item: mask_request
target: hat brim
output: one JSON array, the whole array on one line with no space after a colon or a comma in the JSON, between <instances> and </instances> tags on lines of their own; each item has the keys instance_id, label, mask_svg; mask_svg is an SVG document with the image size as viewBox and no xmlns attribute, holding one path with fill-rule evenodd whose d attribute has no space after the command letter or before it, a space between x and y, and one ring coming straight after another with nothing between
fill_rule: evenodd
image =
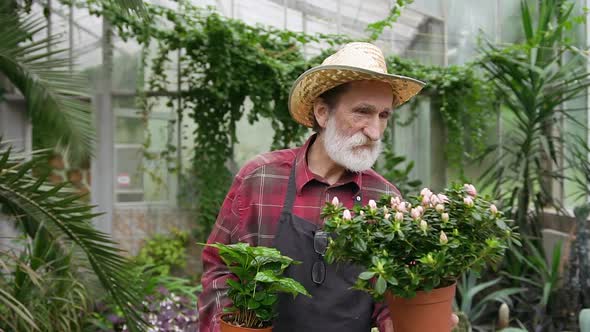
<instances>
[{"instance_id":1,"label":"hat brim","mask_svg":"<svg viewBox=\"0 0 590 332\"><path fill-rule=\"evenodd\" d=\"M425 83L416 79L399 75L389 74L368 70L363 68L340 65L321 65L310 69L300 75L293 85L289 97L289 110L294 120L299 123L307 127L313 127L313 101L324 92L344 83L362 80L372 80L381 81L390 84L395 97L394 107L401 105L413 97L421 91Z\"/></svg>"}]
</instances>

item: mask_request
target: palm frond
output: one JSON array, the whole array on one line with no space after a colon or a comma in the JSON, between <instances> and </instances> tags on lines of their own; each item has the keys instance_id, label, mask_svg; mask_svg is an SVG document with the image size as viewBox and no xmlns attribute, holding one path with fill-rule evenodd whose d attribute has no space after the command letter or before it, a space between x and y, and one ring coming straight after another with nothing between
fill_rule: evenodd
<instances>
[{"instance_id":1,"label":"palm frond","mask_svg":"<svg viewBox=\"0 0 590 332\"><path fill-rule=\"evenodd\" d=\"M128 14L134 13L139 15L144 19L148 18L148 12L143 2L143 0L112 0L118 7Z\"/></svg>"},{"instance_id":2,"label":"palm frond","mask_svg":"<svg viewBox=\"0 0 590 332\"><path fill-rule=\"evenodd\" d=\"M36 331L39 331L39 329L33 320L33 316L25 306L16 299L8 292L0 288L0 303L4 305L9 309L16 312L18 318L22 319L30 328Z\"/></svg>"},{"instance_id":3,"label":"palm frond","mask_svg":"<svg viewBox=\"0 0 590 332\"><path fill-rule=\"evenodd\" d=\"M546 206L552 206L562 211L561 203L558 198L552 196L550 184L552 180L559 180L565 178L559 172L563 167L558 160L564 146L563 135L555 135L555 119L558 115L568 119L572 117L569 111L560 107L566 102L582 96L590 85L590 76L585 67L586 55L571 48L561 40L565 24L572 12L573 6L559 7L559 1L550 0L541 2L538 12L533 13L525 1L521 1L521 12L522 26L527 41L523 44L504 48L500 48L488 42L479 48L483 55L481 66L490 76L502 103L511 114L509 130L504 134L506 143L502 148L503 161L491 165L480 178L486 187L492 186L494 192L504 193L506 211L514 211L515 218L523 232L538 237L539 229L534 217ZM554 19L559 21L557 25L553 24Z\"/></svg>"},{"instance_id":4,"label":"palm frond","mask_svg":"<svg viewBox=\"0 0 590 332\"><path fill-rule=\"evenodd\" d=\"M72 59L67 58L67 50L58 48L60 39L55 36L33 40L32 36L45 29L43 18L17 17L0 14L0 27L15 27L1 30L0 38L0 73L6 76L10 81L23 95L26 101L26 110L35 128L44 128L43 132L51 133L52 143L56 143L59 147L67 151L72 161L79 162L90 157L94 139L94 134L90 104L79 98L88 96L83 87L89 86L83 76L70 72L69 67Z\"/></svg>"},{"instance_id":5,"label":"palm frond","mask_svg":"<svg viewBox=\"0 0 590 332\"><path fill-rule=\"evenodd\" d=\"M106 234L99 231L94 228L90 221L97 215L92 212L92 207L77 200L78 196L69 192L66 188L50 186L31 176L31 170L41 162L47 161L45 155L36 156L27 162L12 162L9 156L10 151L0 153L0 205L8 206L11 210L21 216L21 223L26 223L30 226L27 231L30 238L35 239L37 233L43 231L51 241L62 246L60 250L47 249L51 252L44 255L63 255L65 247L74 246L84 252L88 264L104 288L109 292L116 304L120 306L127 320L129 327L135 331L145 327L146 323L137 310L141 304L140 292L141 282L134 276L129 262L116 247L116 243ZM46 249L39 249L40 253ZM48 256L49 260L55 256Z\"/></svg>"}]
</instances>

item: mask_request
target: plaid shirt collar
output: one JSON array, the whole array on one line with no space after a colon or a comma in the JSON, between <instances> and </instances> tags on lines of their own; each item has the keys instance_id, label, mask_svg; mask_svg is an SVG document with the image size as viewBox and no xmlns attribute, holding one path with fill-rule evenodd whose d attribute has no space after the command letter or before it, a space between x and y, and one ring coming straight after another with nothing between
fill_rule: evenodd
<instances>
[{"instance_id":1,"label":"plaid shirt collar","mask_svg":"<svg viewBox=\"0 0 590 332\"><path fill-rule=\"evenodd\" d=\"M329 185L327 181L322 177L314 173L309 169L307 161L307 153L312 144L314 144L318 134L313 134L299 150L296 156L297 164L295 164L297 195L301 195L303 188L312 181L317 181ZM362 187L362 176L364 172L352 172L347 170L342 176L332 187L336 187L349 184L350 183L353 187L353 195L357 195Z\"/></svg>"}]
</instances>

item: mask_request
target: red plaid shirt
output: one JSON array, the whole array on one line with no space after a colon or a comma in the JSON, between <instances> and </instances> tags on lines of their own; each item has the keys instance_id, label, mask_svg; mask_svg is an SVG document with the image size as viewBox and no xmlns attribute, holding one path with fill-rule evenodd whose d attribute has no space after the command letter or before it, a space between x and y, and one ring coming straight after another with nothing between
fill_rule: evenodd
<instances>
[{"instance_id":1,"label":"red plaid shirt","mask_svg":"<svg viewBox=\"0 0 590 332\"><path fill-rule=\"evenodd\" d=\"M278 227L278 222L284 203L291 168L296 156L296 183L297 193L293 208L294 214L309 221L319 223L323 222L320 217L322 207L335 196L348 208L352 207L355 199L360 194L363 204L367 204L370 199L378 200L383 194L399 195L398 189L374 171L370 170L359 173L346 172L337 183L330 186L325 179L311 172L308 167L306 157L308 148L316 138L314 134L303 147L272 152L260 155L245 165L236 176L222 206L215 225L208 239L208 243L218 242L228 244L239 242L246 242L252 245L271 246ZM216 332L220 330L218 316L224 308L232 303L226 296L226 279L231 275L214 248L206 247L202 253L203 269L202 282L203 290L199 297L200 332ZM383 331L382 324L390 317L386 305L377 304L373 316L374 325L378 326Z\"/></svg>"}]
</instances>

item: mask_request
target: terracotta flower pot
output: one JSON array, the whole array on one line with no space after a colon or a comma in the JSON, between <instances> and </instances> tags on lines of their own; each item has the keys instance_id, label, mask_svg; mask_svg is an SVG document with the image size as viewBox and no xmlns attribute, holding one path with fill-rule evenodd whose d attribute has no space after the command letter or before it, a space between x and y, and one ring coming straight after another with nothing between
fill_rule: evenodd
<instances>
[{"instance_id":1,"label":"terracotta flower pot","mask_svg":"<svg viewBox=\"0 0 590 332\"><path fill-rule=\"evenodd\" d=\"M435 289L430 292L418 292L416 296L408 299L395 296L389 293L386 294L386 299L391 315L395 332L450 332L452 328L451 324L452 304L456 289L456 283L451 286Z\"/></svg>"},{"instance_id":2,"label":"terracotta flower pot","mask_svg":"<svg viewBox=\"0 0 590 332\"><path fill-rule=\"evenodd\" d=\"M225 321L225 317L231 316L230 312L227 314L223 314L220 319L221 323L221 332L272 332L272 327L262 328L249 328L237 326L231 324Z\"/></svg>"}]
</instances>

